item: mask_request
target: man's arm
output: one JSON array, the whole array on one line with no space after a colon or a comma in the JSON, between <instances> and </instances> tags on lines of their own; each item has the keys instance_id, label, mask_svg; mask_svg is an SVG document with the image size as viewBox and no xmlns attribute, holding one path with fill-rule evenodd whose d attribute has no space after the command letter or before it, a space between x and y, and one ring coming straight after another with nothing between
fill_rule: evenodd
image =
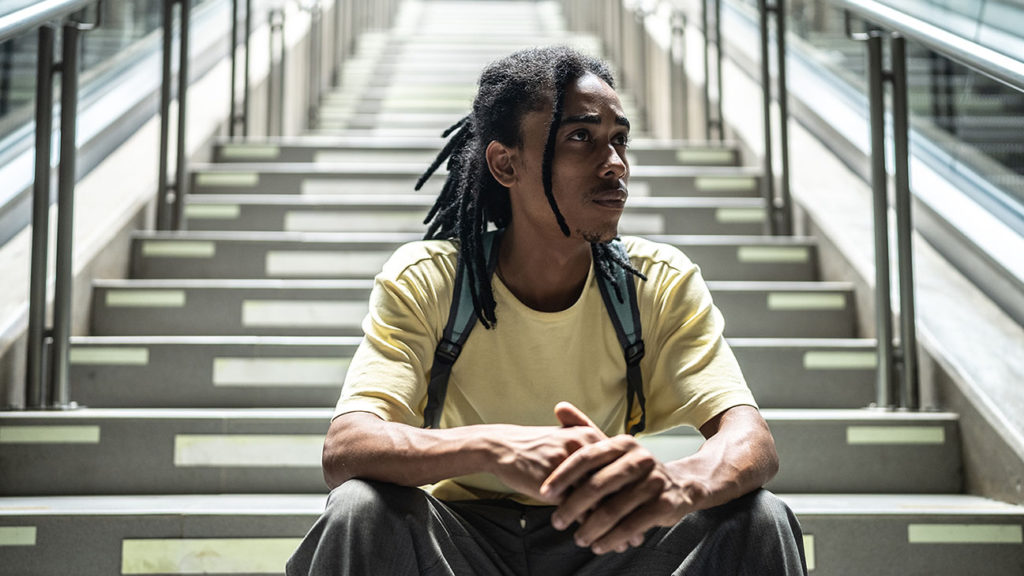
<instances>
[{"instance_id":1,"label":"man's arm","mask_svg":"<svg viewBox=\"0 0 1024 576\"><path fill-rule=\"evenodd\" d=\"M567 458L542 485L541 493L547 501L562 501L551 521L556 528L564 529L574 522L581 523L575 534L578 545L591 547L597 553L625 550L628 546L642 543L643 534L653 526L672 526L690 512L720 505L763 486L778 472L778 460L773 439L760 413L751 406L737 406L723 412L703 425L700 430L707 440L696 454L673 462L661 463L632 436L621 435L581 449Z\"/></svg>"},{"instance_id":2,"label":"man's arm","mask_svg":"<svg viewBox=\"0 0 1024 576\"><path fill-rule=\"evenodd\" d=\"M325 441L322 463L325 480L331 489L352 478L365 478L409 486L419 486L462 475L481 472L493 473L509 487L521 493L545 501L539 490L541 484L556 467L579 448L606 439L600 430L587 426L565 427L532 427L508 425L477 425L438 430L422 429L399 423L388 422L368 412L354 412L339 416L332 422Z\"/></svg>"}]
</instances>

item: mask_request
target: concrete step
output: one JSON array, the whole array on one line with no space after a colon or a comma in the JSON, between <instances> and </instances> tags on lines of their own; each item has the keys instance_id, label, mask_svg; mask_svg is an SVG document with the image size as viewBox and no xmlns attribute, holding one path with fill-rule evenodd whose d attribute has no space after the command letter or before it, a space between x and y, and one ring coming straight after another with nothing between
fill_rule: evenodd
<instances>
[{"instance_id":1,"label":"concrete step","mask_svg":"<svg viewBox=\"0 0 1024 576\"><path fill-rule=\"evenodd\" d=\"M870 574L874 576L902 576L910 574L1000 576L1020 573L1024 562L1022 531L1024 524L1024 508L969 495L861 495L839 494L828 495L782 494L783 498L796 513L802 525L808 567L810 575L849 576Z\"/></svg>"},{"instance_id":2,"label":"concrete step","mask_svg":"<svg viewBox=\"0 0 1024 576\"><path fill-rule=\"evenodd\" d=\"M421 238L419 234L399 233L393 234L253 232L141 232L134 234L131 251L131 277L139 279L230 278L247 279L270 278L346 278L370 277L380 271L383 264L400 245ZM816 242L808 238L780 237L653 236L652 239L674 245L700 266L704 277L709 280L741 280L812 281L817 279Z\"/></svg>"},{"instance_id":3,"label":"concrete step","mask_svg":"<svg viewBox=\"0 0 1024 576\"><path fill-rule=\"evenodd\" d=\"M6 473L0 478L0 493L13 496L39 495L229 493L325 493L319 461L323 440L333 409L230 410L140 409L84 409L62 412L21 412L0 414L0 460ZM763 410L774 435L781 460L781 472L768 486L778 492L925 493L956 493L962 489L957 415L945 413L896 413L867 410ZM661 459L676 459L695 452L704 440L693 428L678 428L663 434L644 438L645 444Z\"/></svg>"},{"instance_id":4,"label":"concrete step","mask_svg":"<svg viewBox=\"0 0 1024 576\"><path fill-rule=\"evenodd\" d=\"M0 546L4 546L0 574L14 576L46 576L58 574L74 574L78 576L107 576L115 574L284 574L284 565L307 531L323 510L326 498L319 494L262 494L258 495L108 496L19 498L9 497L0 498Z\"/></svg>"},{"instance_id":5,"label":"concrete step","mask_svg":"<svg viewBox=\"0 0 1024 576\"><path fill-rule=\"evenodd\" d=\"M10 536L0 574L26 576L66 573L68 557L77 559L76 576L148 573L214 573L283 574L283 564L324 507L325 495L251 495L31 497L0 497L0 527ZM803 525L810 574L893 576L924 574L936 576L1005 576L1018 573L1024 557L1021 535L1024 509L971 495L830 495L780 494L781 498L796 512Z\"/></svg>"},{"instance_id":6,"label":"concrete step","mask_svg":"<svg viewBox=\"0 0 1024 576\"><path fill-rule=\"evenodd\" d=\"M361 323L368 309L371 280L109 280L94 282L91 316L92 334L99 335L254 335L279 336L357 336L362 334ZM725 335L732 337L777 337L850 338L855 336L854 297L849 283L768 282L709 282L708 287L726 319Z\"/></svg>"},{"instance_id":7,"label":"concrete step","mask_svg":"<svg viewBox=\"0 0 1024 576\"><path fill-rule=\"evenodd\" d=\"M193 165L190 190L194 194L244 193L249 194L334 194L411 193L415 183L429 164L402 164L376 165L361 163L346 164L264 163L225 165L221 164ZM640 166L631 170L629 189L633 196L755 197L760 195L761 167L680 166ZM443 184L443 174L428 181L422 192L436 195Z\"/></svg>"},{"instance_id":8,"label":"concrete step","mask_svg":"<svg viewBox=\"0 0 1024 576\"><path fill-rule=\"evenodd\" d=\"M287 337L168 337L90 337L72 339L70 383L72 401L91 407L145 408L149 407L222 408L325 407L336 403L350 359L361 338ZM874 401L874 343L870 340L846 340L730 339L730 343L761 408L862 408Z\"/></svg>"},{"instance_id":9,"label":"concrete step","mask_svg":"<svg viewBox=\"0 0 1024 576\"><path fill-rule=\"evenodd\" d=\"M213 158L214 163L244 163L263 162L302 163L306 162L325 163L410 163L428 165L437 155L444 142L437 133L434 138L416 139L400 138L371 140L345 137L327 138L296 138L240 141L224 141L214 145ZM650 165L693 165L736 166L740 165L740 151L735 145L697 142L673 142L637 141L631 140L627 153L631 166Z\"/></svg>"},{"instance_id":10,"label":"concrete step","mask_svg":"<svg viewBox=\"0 0 1024 576\"><path fill-rule=\"evenodd\" d=\"M426 230L423 220L436 200L436 196L425 194L387 195L383 194L287 195L257 194L199 194L189 196L184 207L185 227L192 231L248 231L396 233L405 232L422 235ZM760 235L765 231L767 218L764 200L760 198L649 197L633 196L620 220L619 232L644 235L676 234L737 236Z\"/></svg>"}]
</instances>

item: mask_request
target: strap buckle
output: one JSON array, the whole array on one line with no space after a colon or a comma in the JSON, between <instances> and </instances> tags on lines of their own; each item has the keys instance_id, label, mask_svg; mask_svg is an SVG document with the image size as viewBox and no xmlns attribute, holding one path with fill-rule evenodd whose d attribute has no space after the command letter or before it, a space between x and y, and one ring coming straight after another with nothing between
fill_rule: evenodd
<instances>
[{"instance_id":1,"label":"strap buckle","mask_svg":"<svg viewBox=\"0 0 1024 576\"><path fill-rule=\"evenodd\" d=\"M643 340L641 340L627 347L624 352L625 359L628 366L637 366L645 354L645 349Z\"/></svg>"},{"instance_id":2,"label":"strap buckle","mask_svg":"<svg viewBox=\"0 0 1024 576\"><path fill-rule=\"evenodd\" d=\"M438 344L435 353L435 355L449 364L454 364L461 353L462 346L447 339L442 339Z\"/></svg>"}]
</instances>

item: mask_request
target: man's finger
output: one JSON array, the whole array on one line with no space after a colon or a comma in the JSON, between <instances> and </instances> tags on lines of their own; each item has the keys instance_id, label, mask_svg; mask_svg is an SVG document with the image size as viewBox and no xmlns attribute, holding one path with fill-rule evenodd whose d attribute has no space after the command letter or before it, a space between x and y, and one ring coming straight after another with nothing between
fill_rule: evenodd
<instances>
[{"instance_id":1,"label":"man's finger","mask_svg":"<svg viewBox=\"0 0 1024 576\"><path fill-rule=\"evenodd\" d=\"M563 427L580 426L587 426L599 429L589 417L571 403L562 401L556 404L554 411L556 416Z\"/></svg>"},{"instance_id":2,"label":"man's finger","mask_svg":"<svg viewBox=\"0 0 1024 576\"><path fill-rule=\"evenodd\" d=\"M541 494L548 498L556 498L564 493L569 488L582 480L587 476L614 461L622 455L622 450L615 447L607 440L602 442L585 446L574 452L555 468L544 481L540 488Z\"/></svg>"},{"instance_id":3,"label":"man's finger","mask_svg":"<svg viewBox=\"0 0 1024 576\"><path fill-rule=\"evenodd\" d=\"M654 465L645 458L639 458L632 454L627 454L602 468L574 488L565 500L560 504L553 517L560 524L568 525L575 521L582 522L582 534L588 543L596 539L613 526L626 514L645 501L657 495L660 491L651 478L647 478ZM594 509L583 523L582 519L584 511ZM645 478L640 484L635 484Z\"/></svg>"},{"instance_id":4,"label":"man's finger","mask_svg":"<svg viewBox=\"0 0 1024 576\"><path fill-rule=\"evenodd\" d=\"M595 541L590 546L592 551L596 554L603 554L619 548L624 544L635 547L642 545L646 532L659 525L658 520L660 514L655 503L649 503L634 510L617 525Z\"/></svg>"}]
</instances>

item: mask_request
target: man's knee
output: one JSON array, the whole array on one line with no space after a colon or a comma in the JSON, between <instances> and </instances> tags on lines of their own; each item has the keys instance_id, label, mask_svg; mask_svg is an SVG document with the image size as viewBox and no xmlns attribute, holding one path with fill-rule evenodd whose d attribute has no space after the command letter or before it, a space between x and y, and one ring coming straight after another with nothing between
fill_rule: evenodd
<instances>
[{"instance_id":1,"label":"man's knee","mask_svg":"<svg viewBox=\"0 0 1024 576\"><path fill-rule=\"evenodd\" d=\"M333 524L342 523L347 524L351 523L366 527L384 522L404 521L410 517L420 515L426 508L426 494L420 489L371 480L350 479L333 490L329 496L324 516L327 522Z\"/></svg>"},{"instance_id":2,"label":"man's knee","mask_svg":"<svg viewBox=\"0 0 1024 576\"><path fill-rule=\"evenodd\" d=\"M758 533L787 533L799 537L800 530L794 514L784 502L770 491L763 489L759 489L733 501L723 507L724 512L742 517L744 525L748 527L751 532Z\"/></svg>"}]
</instances>

